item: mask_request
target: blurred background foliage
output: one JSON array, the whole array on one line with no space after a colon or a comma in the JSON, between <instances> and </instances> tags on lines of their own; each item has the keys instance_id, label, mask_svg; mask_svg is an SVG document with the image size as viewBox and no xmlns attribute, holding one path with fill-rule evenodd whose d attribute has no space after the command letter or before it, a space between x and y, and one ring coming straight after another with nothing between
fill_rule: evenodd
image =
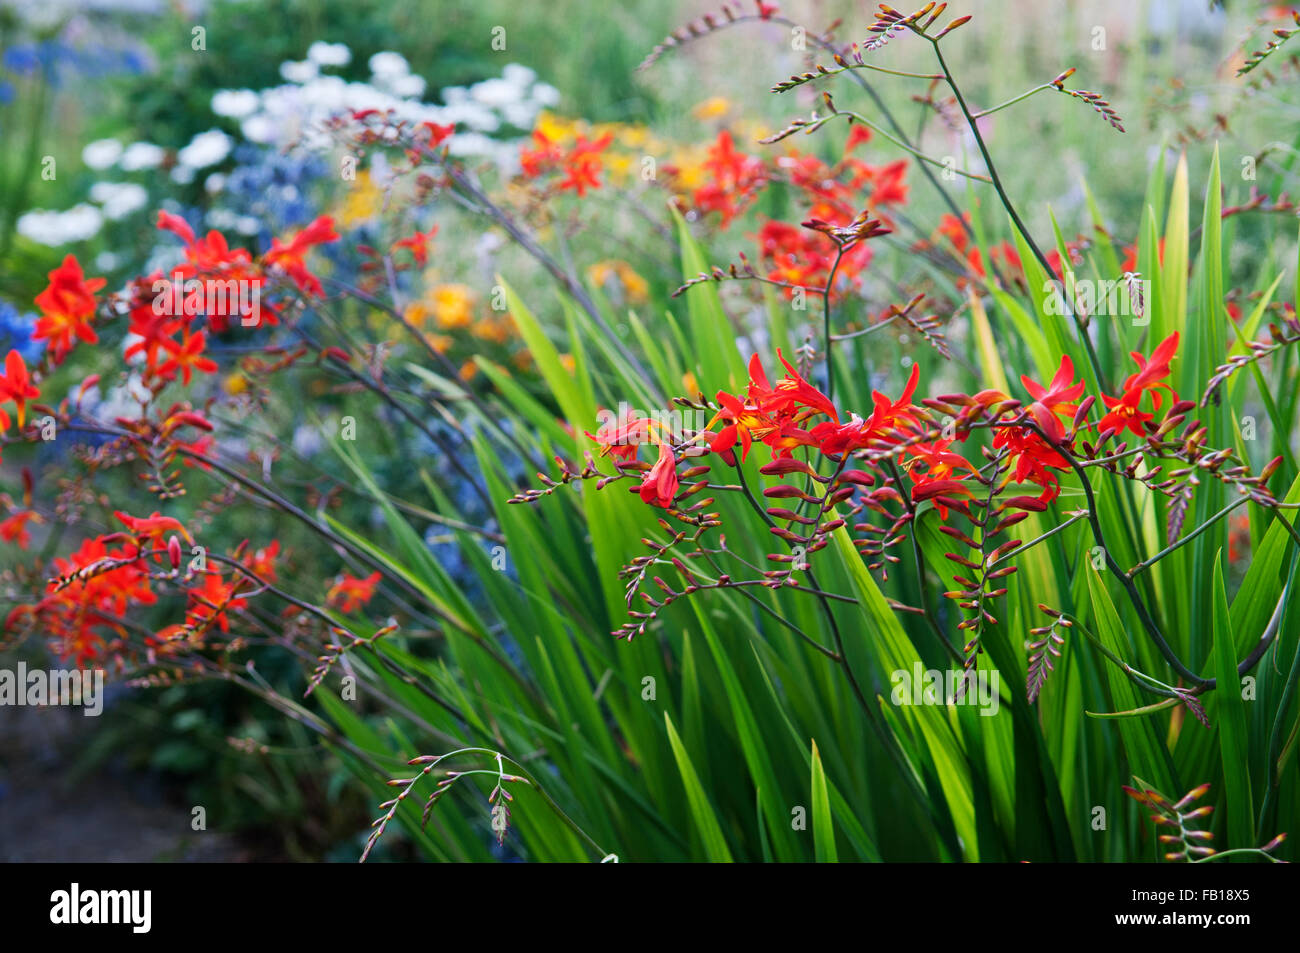
<instances>
[{"instance_id":1,"label":"blurred background foliage","mask_svg":"<svg viewBox=\"0 0 1300 953\"><path fill-rule=\"evenodd\" d=\"M644 125L668 143L706 143L722 127L742 120L771 130L817 106L810 90L778 97L767 92L771 84L804 67L805 55L781 26L749 26L675 50L642 74L635 67L670 30L712 8L694 0L630 0L624 3L413 0L217 0L207 3L0 3L0 305L27 312L47 273L69 251L94 264L91 272L123 278L156 246L152 203L79 241L50 247L18 234L17 221L31 209L67 209L83 201L102 173L84 162L85 145L102 139L153 143L173 152L214 127L237 136L238 124L213 114L213 94L226 89L263 90L284 83L280 64L302 60L313 41L347 44L352 59L333 73L360 83L374 54L396 50L427 83L426 102L439 102L440 91L499 77L506 62L522 64L560 92L554 113L591 122ZM1220 141L1226 180L1257 155L1261 188L1281 182L1295 162L1297 105L1264 82L1255 90L1227 80L1266 5L1178 0L1051 2L982 1L950 57L970 101L990 106L1074 66L1079 86L1101 91L1121 113L1129 134L1118 136L1083 104L1045 95L987 121L987 137L1007 183L1038 235L1051 234L1050 210L1066 237L1089 230L1088 191L1123 243L1137 237L1151 162L1162 148L1190 146L1190 181L1206 181L1210 141ZM178 804L205 804L221 824L287 859L355 857L372 808L307 730L270 712L239 689L218 683L128 692L92 728L77 761L83 775L117 759L153 776ZM1234 248L1267 249L1272 262L1228 260L1230 273L1251 274L1294 261L1291 223L1262 216L1240 221ZM785 14L818 27L843 19L840 39L861 39L868 15L862 3L786 0ZM361 450L396 497L421 481L378 427ZM192 181L164 184L166 199L201 214L209 201L205 176L251 164L237 149ZM676 256L661 250L636 262L660 308L680 275ZM905 128L915 128L929 107L915 102L916 85L878 83L878 91ZM914 174L907 215L928 233L946 207ZM301 690L298 661L270 650L254 656L262 678ZM472 268L472 243L444 233L435 265L447 277ZM312 560L312 538L288 528L283 535L296 575L329 574ZM924 147L939 155L964 152L971 143L931 118ZM258 534L258 512L232 508L219 517L232 540ZM580 263L602 258L608 235L575 231L569 253ZM377 524L372 504L354 495L336 512L349 525ZM321 394L329 413L374 413L355 395ZM341 197L313 179L306 198L312 212L337 209ZM545 281L523 265L510 270L524 298ZM449 565L462 558L451 533L431 541ZM230 746L229 738L251 739L279 754L261 757ZM837 102L870 112L855 89L840 87ZM799 146L831 157L840 144L799 139ZM58 176L41 179L38 166L45 155L57 160ZM905 67L909 53L886 49L880 62ZM646 226L630 214L620 227L636 239ZM713 245L716 260L727 261L734 235ZM152 190L165 165L135 176ZM16 471L7 460L1 475L12 493ZM194 27L203 27L205 50L193 50ZM497 27L505 28L505 51L491 45ZM765 212L782 214L776 189ZM965 185L953 184L956 201L967 204Z\"/></svg>"}]
</instances>

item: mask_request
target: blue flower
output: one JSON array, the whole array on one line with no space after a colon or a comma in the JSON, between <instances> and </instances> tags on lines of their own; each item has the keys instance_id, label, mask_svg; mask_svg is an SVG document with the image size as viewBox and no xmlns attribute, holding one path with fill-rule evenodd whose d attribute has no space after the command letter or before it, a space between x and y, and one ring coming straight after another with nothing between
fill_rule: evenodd
<instances>
[{"instance_id":1,"label":"blue flower","mask_svg":"<svg viewBox=\"0 0 1300 953\"><path fill-rule=\"evenodd\" d=\"M34 340L32 336L35 330L37 315L30 313L20 313L12 304L0 300L0 354L4 354L13 349L18 351L27 363L34 363L40 359L45 349L46 342L42 340Z\"/></svg>"}]
</instances>

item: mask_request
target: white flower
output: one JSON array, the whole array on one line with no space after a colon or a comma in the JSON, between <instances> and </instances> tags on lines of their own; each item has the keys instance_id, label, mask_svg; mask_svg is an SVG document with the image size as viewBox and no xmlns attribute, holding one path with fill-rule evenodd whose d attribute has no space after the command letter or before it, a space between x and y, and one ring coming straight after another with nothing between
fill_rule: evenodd
<instances>
[{"instance_id":1,"label":"white flower","mask_svg":"<svg viewBox=\"0 0 1300 953\"><path fill-rule=\"evenodd\" d=\"M522 98L522 90L515 84L499 78L493 78L478 83L471 87L469 92L472 98L479 103L489 107L500 107L516 101Z\"/></svg>"},{"instance_id":2,"label":"white flower","mask_svg":"<svg viewBox=\"0 0 1300 953\"><path fill-rule=\"evenodd\" d=\"M210 194L218 194L225 189L227 177L224 173L213 173L204 180L204 190Z\"/></svg>"},{"instance_id":3,"label":"white flower","mask_svg":"<svg viewBox=\"0 0 1300 953\"><path fill-rule=\"evenodd\" d=\"M140 413L140 406L152 399L152 394L138 373L131 372L124 383L101 391L98 387L87 390L83 396L80 406L82 410L93 413L96 418L102 421L111 421L119 417L136 418Z\"/></svg>"},{"instance_id":4,"label":"white flower","mask_svg":"<svg viewBox=\"0 0 1300 953\"><path fill-rule=\"evenodd\" d=\"M181 165L193 169L201 169L218 163L225 159L232 147L232 141L226 133L215 129L195 135L190 143L179 151L178 158Z\"/></svg>"},{"instance_id":5,"label":"white flower","mask_svg":"<svg viewBox=\"0 0 1300 953\"><path fill-rule=\"evenodd\" d=\"M538 104L544 107L553 107L559 103L560 99L560 92L555 87L545 83L537 83L532 90L532 98Z\"/></svg>"},{"instance_id":6,"label":"white flower","mask_svg":"<svg viewBox=\"0 0 1300 953\"><path fill-rule=\"evenodd\" d=\"M536 80L537 76L535 71L520 64L512 63L504 67L502 78L508 82L524 89Z\"/></svg>"},{"instance_id":7,"label":"white flower","mask_svg":"<svg viewBox=\"0 0 1300 953\"><path fill-rule=\"evenodd\" d=\"M391 79L409 74L409 65L407 61L401 54L390 51L383 51L373 55L368 62L369 67L374 77L378 79Z\"/></svg>"},{"instance_id":8,"label":"white flower","mask_svg":"<svg viewBox=\"0 0 1300 953\"><path fill-rule=\"evenodd\" d=\"M165 153L161 147L148 142L136 142L127 147L121 157L119 164L124 171L138 171L157 167L163 160Z\"/></svg>"},{"instance_id":9,"label":"white flower","mask_svg":"<svg viewBox=\"0 0 1300 953\"><path fill-rule=\"evenodd\" d=\"M286 61L280 65L280 74L288 82L299 84L307 83L319 76L319 67L317 63L309 61Z\"/></svg>"},{"instance_id":10,"label":"white flower","mask_svg":"<svg viewBox=\"0 0 1300 953\"><path fill-rule=\"evenodd\" d=\"M108 219L114 221L122 219L144 207L148 201L148 192L143 186L133 183L96 182L90 189L90 198L101 205L104 216Z\"/></svg>"},{"instance_id":11,"label":"white flower","mask_svg":"<svg viewBox=\"0 0 1300 953\"><path fill-rule=\"evenodd\" d=\"M241 122L241 131L246 139L257 144L269 144L276 141L277 125L269 116L259 114L251 117Z\"/></svg>"},{"instance_id":12,"label":"white flower","mask_svg":"<svg viewBox=\"0 0 1300 953\"><path fill-rule=\"evenodd\" d=\"M208 211L205 217L205 221L210 228L225 231L235 229L240 216L229 209L223 208L215 208Z\"/></svg>"},{"instance_id":13,"label":"white flower","mask_svg":"<svg viewBox=\"0 0 1300 953\"><path fill-rule=\"evenodd\" d=\"M389 87L394 94L406 98L420 99L423 95L427 85L424 78L416 74L408 74L403 76L393 78L389 83Z\"/></svg>"},{"instance_id":14,"label":"white flower","mask_svg":"<svg viewBox=\"0 0 1300 953\"><path fill-rule=\"evenodd\" d=\"M215 115L237 119L241 119L250 115L256 111L260 101L257 93L247 89L241 90L220 90L213 94L211 108Z\"/></svg>"},{"instance_id":15,"label":"white flower","mask_svg":"<svg viewBox=\"0 0 1300 953\"><path fill-rule=\"evenodd\" d=\"M344 66L351 62L352 55L350 49L343 43L333 44L321 41L317 41L312 43L307 52L308 60L320 66Z\"/></svg>"},{"instance_id":16,"label":"white flower","mask_svg":"<svg viewBox=\"0 0 1300 953\"><path fill-rule=\"evenodd\" d=\"M123 148L122 143L115 139L102 139L90 143L82 150L82 160L87 167L96 170L106 169L115 163L122 154Z\"/></svg>"},{"instance_id":17,"label":"white flower","mask_svg":"<svg viewBox=\"0 0 1300 953\"><path fill-rule=\"evenodd\" d=\"M62 212L56 211L32 210L19 218L16 227L19 234L36 242L50 246L58 246L89 239L99 232L103 224L103 214L95 207L84 203Z\"/></svg>"},{"instance_id":18,"label":"white flower","mask_svg":"<svg viewBox=\"0 0 1300 953\"><path fill-rule=\"evenodd\" d=\"M292 439L292 445L295 452L304 457L311 457L324 447L324 440L318 429L304 425L300 425L295 429Z\"/></svg>"}]
</instances>

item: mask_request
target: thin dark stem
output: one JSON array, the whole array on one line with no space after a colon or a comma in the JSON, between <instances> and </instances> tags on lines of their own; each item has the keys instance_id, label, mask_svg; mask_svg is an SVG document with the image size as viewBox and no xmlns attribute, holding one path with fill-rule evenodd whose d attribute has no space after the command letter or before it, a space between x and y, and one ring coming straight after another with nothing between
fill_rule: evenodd
<instances>
[{"instance_id":1,"label":"thin dark stem","mask_svg":"<svg viewBox=\"0 0 1300 953\"><path fill-rule=\"evenodd\" d=\"M977 121L971 112L942 54L939 42L932 37L925 37L932 45L941 68L968 125L987 167L992 184L1010 217L1049 279L1054 275L1053 269L1016 210L1002 183L983 137L979 130ZM1099 388L1105 391L1109 390L1090 336L1082 319L1065 294L1061 294L1062 301L1069 310L1086 352Z\"/></svg>"},{"instance_id":2,"label":"thin dark stem","mask_svg":"<svg viewBox=\"0 0 1300 953\"><path fill-rule=\"evenodd\" d=\"M831 298L835 276L842 259L845 250L843 245L837 245L837 253L829 273L823 295L823 305L824 341L827 369L827 398L833 402L835 386L835 374L832 351L834 339L831 333L831 317L832 313Z\"/></svg>"}]
</instances>

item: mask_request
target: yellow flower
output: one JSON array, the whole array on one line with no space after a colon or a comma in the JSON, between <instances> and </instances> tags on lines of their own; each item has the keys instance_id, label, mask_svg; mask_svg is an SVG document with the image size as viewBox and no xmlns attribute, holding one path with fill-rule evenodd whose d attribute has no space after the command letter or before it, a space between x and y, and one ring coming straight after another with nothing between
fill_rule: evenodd
<instances>
[{"instance_id":1,"label":"yellow flower","mask_svg":"<svg viewBox=\"0 0 1300 953\"><path fill-rule=\"evenodd\" d=\"M411 303L406 309L404 318L415 327L421 327L427 322L429 315L429 309L424 302L419 301Z\"/></svg>"},{"instance_id":2,"label":"yellow flower","mask_svg":"<svg viewBox=\"0 0 1300 953\"><path fill-rule=\"evenodd\" d=\"M471 332L481 339L500 344L510 339L511 331L509 324L491 317L486 317L474 322L471 328Z\"/></svg>"},{"instance_id":3,"label":"yellow flower","mask_svg":"<svg viewBox=\"0 0 1300 953\"><path fill-rule=\"evenodd\" d=\"M771 135L774 131L770 126L759 121L743 119L734 124L733 130L735 138L738 144L748 142L756 142Z\"/></svg>"},{"instance_id":4,"label":"yellow flower","mask_svg":"<svg viewBox=\"0 0 1300 953\"><path fill-rule=\"evenodd\" d=\"M431 298L432 309L440 328L449 329L465 327L471 323L473 315L473 293L468 287L460 284L444 284L434 287Z\"/></svg>"},{"instance_id":5,"label":"yellow flower","mask_svg":"<svg viewBox=\"0 0 1300 953\"><path fill-rule=\"evenodd\" d=\"M347 194L337 215L343 225L349 227L377 218L383 203L383 190L374 184L368 172L363 170L357 176L355 180L349 183Z\"/></svg>"},{"instance_id":6,"label":"yellow flower","mask_svg":"<svg viewBox=\"0 0 1300 953\"><path fill-rule=\"evenodd\" d=\"M478 364L471 359L464 362L459 369L460 376L463 380L468 381L472 379L478 372Z\"/></svg>"},{"instance_id":7,"label":"yellow flower","mask_svg":"<svg viewBox=\"0 0 1300 953\"><path fill-rule=\"evenodd\" d=\"M541 133L554 143L563 144L575 139L578 134L583 131L584 125L580 120L572 120L561 117L544 110L538 117L535 126L535 131Z\"/></svg>"},{"instance_id":8,"label":"yellow flower","mask_svg":"<svg viewBox=\"0 0 1300 953\"><path fill-rule=\"evenodd\" d=\"M648 299L648 283L625 260L616 259L597 262L587 269L588 280L594 285L604 290L608 288L611 279L616 279L622 290L628 303L642 303Z\"/></svg>"},{"instance_id":9,"label":"yellow flower","mask_svg":"<svg viewBox=\"0 0 1300 953\"><path fill-rule=\"evenodd\" d=\"M617 135L617 141L623 146L630 149L644 149L650 142L650 133L647 127L640 125L624 125Z\"/></svg>"},{"instance_id":10,"label":"yellow flower","mask_svg":"<svg viewBox=\"0 0 1300 953\"><path fill-rule=\"evenodd\" d=\"M682 380L685 390L686 396L693 397L700 393L697 379L693 372L688 371L683 374Z\"/></svg>"},{"instance_id":11,"label":"yellow flower","mask_svg":"<svg viewBox=\"0 0 1300 953\"><path fill-rule=\"evenodd\" d=\"M438 334L430 334L425 336L425 340L439 353L445 353L454 345L454 340L450 336Z\"/></svg>"},{"instance_id":12,"label":"yellow flower","mask_svg":"<svg viewBox=\"0 0 1300 953\"><path fill-rule=\"evenodd\" d=\"M572 354L567 352L559 355L559 361L565 371L571 375L576 372L576 362Z\"/></svg>"},{"instance_id":13,"label":"yellow flower","mask_svg":"<svg viewBox=\"0 0 1300 953\"><path fill-rule=\"evenodd\" d=\"M702 120L709 120L718 118L726 114L730 109L730 102L725 97L715 96L701 102L692 109L692 115L696 118Z\"/></svg>"},{"instance_id":14,"label":"yellow flower","mask_svg":"<svg viewBox=\"0 0 1300 953\"><path fill-rule=\"evenodd\" d=\"M672 153L669 163L678 169L677 185L688 191L693 190L704 184L708 178L704 165L707 155L707 148L695 147L681 148Z\"/></svg>"},{"instance_id":15,"label":"yellow flower","mask_svg":"<svg viewBox=\"0 0 1300 953\"><path fill-rule=\"evenodd\" d=\"M223 383L224 388L229 395L237 395L247 391L249 382L243 374L238 372L233 372L226 377Z\"/></svg>"},{"instance_id":16,"label":"yellow flower","mask_svg":"<svg viewBox=\"0 0 1300 953\"><path fill-rule=\"evenodd\" d=\"M614 153L616 154L607 154L604 158L604 166L610 180L616 182L626 182L633 173L635 159L631 155Z\"/></svg>"}]
</instances>

